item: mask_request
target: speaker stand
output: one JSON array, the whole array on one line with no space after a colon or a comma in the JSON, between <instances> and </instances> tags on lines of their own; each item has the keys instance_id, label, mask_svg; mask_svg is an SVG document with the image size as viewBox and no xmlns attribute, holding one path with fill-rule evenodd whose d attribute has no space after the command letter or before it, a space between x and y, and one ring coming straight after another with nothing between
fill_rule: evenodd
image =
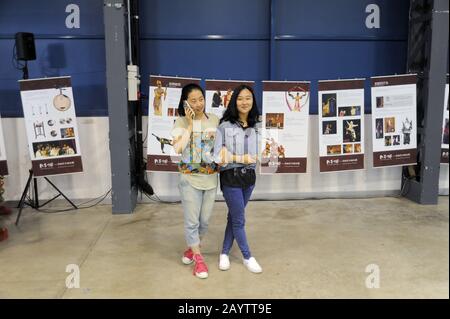
<instances>
[{"instance_id":1,"label":"speaker stand","mask_svg":"<svg viewBox=\"0 0 450 319\"><path fill-rule=\"evenodd\" d=\"M22 68L23 76L24 81L25 79L29 79L29 74L28 70L27 61L25 61L25 66Z\"/></svg>"},{"instance_id":2,"label":"speaker stand","mask_svg":"<svg viewBox=\"0 0 450 319\"><path fill-rule=\"evenodd\" d=\"M25 204L34 209L38 210L42 207L48 204L60 196L63 196L75 209L79 208L67 197L46 177L43 178L59 193L57 195L43 204L42 205L39 203L37 183L37 179L33 177L33 171L31 168L29 171L29 177L27 183L23 192L18 206L19 210L15 225L18 226L21 215L22 210ZM27 194L30 188L32 179L33 180L34 192L34 198L30 202L26 201Z\"/></svg>"}]
</instances>

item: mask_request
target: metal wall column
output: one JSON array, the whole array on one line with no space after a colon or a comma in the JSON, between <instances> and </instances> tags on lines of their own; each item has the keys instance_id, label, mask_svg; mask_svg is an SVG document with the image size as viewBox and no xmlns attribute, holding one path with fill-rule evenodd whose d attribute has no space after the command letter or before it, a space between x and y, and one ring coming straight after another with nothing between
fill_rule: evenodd
<instances>
[{"instance_id":1,"label":"metal wall column","mask_svg":"<svg viewBox=\"0 0 450 319\"><path fill-rule=\"evenodd\" d=\"M116 214L119 213L132 213L136 205L137 197L137 189L134 174L135 167L134 152L134 146L135 123L131 108L128 104L127 81L127 34L126 7L123 0L104 0L104 14L105 36L107 89L109 118L109 142L111 158L112 192L112 212Z\"/></svg>"},{"instance_id":2,"label":"metal wall column","mask_svg":"<svg viewBox=\"0 0 450 319\"><path fill-rule=\"evenodd\" d=\"M415 6L421 10L427 11L428 6L430 10L426 13L413 16L414 7L412 7L411 18L416 20L420 27L415 29L410 24L410 36L408 66L408 72L418 72L420 80L418 88L418 114L419 136L418 145L419 153L417 179L403 179L406 198L421 204L438 204L439 186L440 155L442 134L441 126L444 103L445 86L448 63L449 19L449 5L448 0L435 0L433 1L411 1L411 6ZM420 46L422 50L415 48L414 37L425 37Z\"/></svg>"}]
</instances>

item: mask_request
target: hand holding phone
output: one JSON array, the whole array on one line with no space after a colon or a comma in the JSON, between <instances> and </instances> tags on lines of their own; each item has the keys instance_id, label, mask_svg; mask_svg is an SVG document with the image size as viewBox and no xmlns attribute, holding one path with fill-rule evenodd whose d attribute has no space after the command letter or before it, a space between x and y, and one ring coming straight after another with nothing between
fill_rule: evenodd
<instances>
[{"instance_id":1,"label":"hand holding phone","mask_svg":"<svg viewBox=\"0 0 450 319\"><path fill-rule=\"evenodd\" d=\"M184 102L185 113L188 118L193 119L195 117L195 113L194 111L187 101L186 99Z\"/></svg>"}]
</instances>

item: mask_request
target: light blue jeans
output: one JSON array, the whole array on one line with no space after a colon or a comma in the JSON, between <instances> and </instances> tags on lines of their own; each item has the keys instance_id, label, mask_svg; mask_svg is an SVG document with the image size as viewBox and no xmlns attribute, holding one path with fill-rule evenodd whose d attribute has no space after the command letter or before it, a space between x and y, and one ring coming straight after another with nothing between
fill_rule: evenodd
<instances>
[{"instance_id":1,"label":"light blue jeans","mask_svg":"<svg viewBox=\"0 0 450 319\"><path fill-rule=\"evenodd\" d=\"M205 235L207 231L210 217L213 209L217 191L217 187L210 190L201 190L194 188L185 178L181 178L178 186L181 196L182 204L184 212L184 226L186 242L188 247L197 246L200 244L200 237Z\"/></svg>"}]
</instances>

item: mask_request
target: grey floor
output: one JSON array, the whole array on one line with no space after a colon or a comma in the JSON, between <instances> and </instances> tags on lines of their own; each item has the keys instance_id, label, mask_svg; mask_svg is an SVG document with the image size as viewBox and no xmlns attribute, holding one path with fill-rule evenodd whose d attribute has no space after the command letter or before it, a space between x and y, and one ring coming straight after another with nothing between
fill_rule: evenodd
<instances>
[{"instance_id":1,"label":"grey floor","mask_svg":"<svg viewBox=\"0 0 450 319\"><path fill-rule=\"evenodd\" d=\"M440 198L437 206L421 206L402 198L304 200L300 201L250 202L247 213L247 231L252 252L264 269L263 274L255 275L244 268L238 248L234 247L231 256L231 269L225 273L217 269L217 261L226 219L226 205L222 202L216 203L208 234L203 243L203 251L210 270L210 277L204 281L192 276L192 266L184 266L179 259L184 249L183 222L180 205L162 204L140 204L133 215L111 215L111 206L105 205L85 210L56 214L41 214L26 208L19 227L12 226L15 216L9 218L10 239L0 243L0 298L449 298L449 204L447 196ZM66 288L66 267L71 263L80 267L80 288ZM379 270L379 288L367 288L366 281L369 274L365 272L368 265L376 265Z\"/></svg>"}]
</instances>

